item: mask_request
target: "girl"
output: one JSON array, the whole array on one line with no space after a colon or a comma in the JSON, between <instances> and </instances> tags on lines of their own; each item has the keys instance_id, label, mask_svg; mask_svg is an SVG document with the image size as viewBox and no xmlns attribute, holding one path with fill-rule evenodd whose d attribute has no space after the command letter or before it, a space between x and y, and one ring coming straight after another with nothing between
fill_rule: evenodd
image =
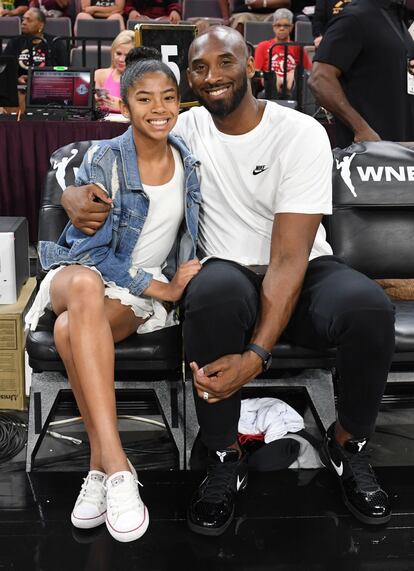
<instances>
[{"instance_id":1,"label":"girl","mask_svg":"<svg viewBox=\"0 0 414 571\"><path fill-rule=\"evenodd\" d=\"M97 105L102 111L106 111L114 113L120 113L120 78L125 69L125 60L128 53L134 46L134 39L135 35L132 30L126 30L118 34L114 40L111 47L111 67L105 68L97 69L94 76Z\"/></svg>"},{"instance_id":2,"label":"girl","mask_svg":"<svg viewBox=\"0 0 414 571\"><path fill-rule=\"evenodd\" d=\"M180 139L169 134L176 122L179 108L178 84L170 68L159 60L141 58L148 52L143 48L137 50L140 60L129 63L121 79L122 113L131 119L131 126L124 135L108 141L98 141L86 154L75 183L98 185L108 193L107 201L112 207L106 222L93 236L85 235L69 223L57 243L39 242L39 257L43 267L51 270L43 281L33 307L27 316L27 323L35 330L39 316L49 302L57 317L54 330L54 338L87 430L91 449L90 468L70 518L77 528L91 528L105 522L111 535L119 541L132 541L142 536L148 525L148 512L140 498L136 473L123 451L117 426L114 380L114 344L135 332L143 333L176 323L174 315L167 312L162 302L174 302L180 299L187 284L201 270L200 262L194 259L200 197L199 185L195 173L196 162ZM161 271L168 257L165 274L173 277L169 283ZM190 260L176 268L176 261Z\"/></svg>"}]
</instances>

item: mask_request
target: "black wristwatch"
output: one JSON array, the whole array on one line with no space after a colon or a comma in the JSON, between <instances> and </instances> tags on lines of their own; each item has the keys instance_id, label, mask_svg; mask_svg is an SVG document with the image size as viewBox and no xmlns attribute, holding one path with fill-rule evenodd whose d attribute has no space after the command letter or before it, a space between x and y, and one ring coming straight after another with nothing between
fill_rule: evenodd
<instances>
[{"instance_id":1,"label":"black wristwatch","mask_svg":"<svg viewBox=\"0 0 414 571\"><path fill-rule=\"evenodd\" d=\"M263 361L263 372L265 372L269 370L272 363L272 354L259 345L252 343L251 343L247 345L246 350L249 350L255 352Z\"/></svg>"}]
</instances>

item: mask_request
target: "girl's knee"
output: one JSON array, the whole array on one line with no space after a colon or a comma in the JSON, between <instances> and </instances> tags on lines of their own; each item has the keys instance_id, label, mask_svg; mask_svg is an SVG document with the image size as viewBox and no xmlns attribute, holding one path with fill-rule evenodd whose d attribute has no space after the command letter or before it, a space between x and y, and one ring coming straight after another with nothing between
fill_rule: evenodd
<instances>
[{"instance_id":1,"label":"girl's knee","mask_svg":"<svg viewBox=\"0 0 414 571\"><path fill-rule=\"evenodd\" d=\"M84 300L92 303L98 299L104 299L104 285L100 276L95 272L86 268L84 268L73 275L70 281L69 288L70 286L70 294L73 301L80 302Z\"/></svg>"}]
</instances>

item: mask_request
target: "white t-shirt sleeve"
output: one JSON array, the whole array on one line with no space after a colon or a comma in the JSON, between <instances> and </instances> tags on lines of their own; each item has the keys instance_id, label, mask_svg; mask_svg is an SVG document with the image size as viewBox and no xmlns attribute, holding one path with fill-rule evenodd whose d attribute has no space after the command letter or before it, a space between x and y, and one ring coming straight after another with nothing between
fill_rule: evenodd
<instances>
[{"instance_id":1,"label":"white t-shirt sleeve","mask_svg":"<svg viewBox=\"0 0 414 571\"><path fill-rule=\"evenodd\" d=\"M332 153L328 137L324 128L315 121L310 123L294 135L298 144L289 146L289 150L280 162L283 166L283 172L277 194L277 198L274 213L332 214Z\"/></svg>"},{"instance_id":2,"label":"white t-shirt sleeve","mask_svg":"<svg viewBox=\"0 0 414 571\"><path fill-rule=\"evenodd\" d=\"M190 115L190 111L185 111L178 116L176 124L173 129L172 132L173 135L181 137L186 142L189 137L189 130L191 129L190 120L191 120Z\"/></svg>"}]
</instances>

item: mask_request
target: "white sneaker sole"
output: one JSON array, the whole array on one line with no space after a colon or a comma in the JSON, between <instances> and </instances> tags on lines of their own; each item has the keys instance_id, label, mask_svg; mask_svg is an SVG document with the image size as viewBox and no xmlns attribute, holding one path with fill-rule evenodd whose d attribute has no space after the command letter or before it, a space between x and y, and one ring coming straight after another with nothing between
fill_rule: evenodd
<instances>
[{"instance_id":1,"label":"white sneaker sole","mask_svg":"<svg viewBox=\"0 0 414 571\"><path fill-rule=\"evenodd\" d=\"M103 524L106 520L106 511L98 516L90 518L77 518L72 511L71 516L71 521L74 527L81 529L91 529L99 526Z\"/></svg>"},{"instance_id":2,"label":"white sneaker sole","mask_svg":"<svg viewBox=\"0 0 414 571\"><path fill-rule=\"evenodd\" d=\"M106 521L105 519L106 526L111 536L118 541L123 542L128 542L133 541L138 539L144 535L148 527L149 523L149 514L145 505L144 508L144 516L143 520L139 526L132 530L124 531L119 531L113 528L106 517Z\"/></svg>"}]
</instances>

